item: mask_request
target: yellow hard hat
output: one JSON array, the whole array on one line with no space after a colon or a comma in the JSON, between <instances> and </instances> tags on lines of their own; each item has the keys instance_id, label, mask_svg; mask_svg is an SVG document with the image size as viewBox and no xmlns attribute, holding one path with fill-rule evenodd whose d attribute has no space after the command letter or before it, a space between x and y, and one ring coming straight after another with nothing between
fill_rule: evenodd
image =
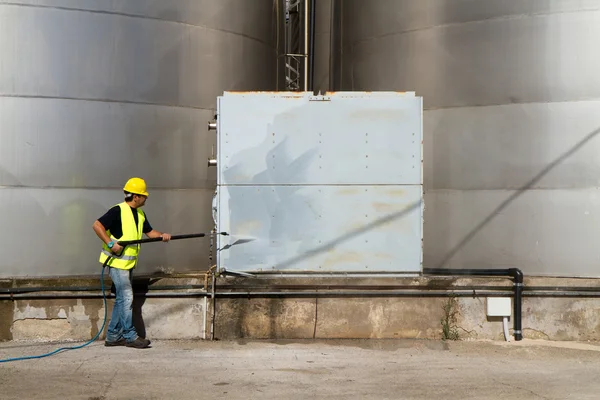
<instances>
[{"instance_id":1,"label":"yellow hard hat","mask_svg":"<svg viewBox=\"0 0 600 400\"><path fill-rule=\"evenodd\" d=\"M125 191L131 193L145 196L149 195L147 191L146 184L143 179L137 177L133 177L128 180L125 185L123 189Z\"/></svg>"}]
</instances>

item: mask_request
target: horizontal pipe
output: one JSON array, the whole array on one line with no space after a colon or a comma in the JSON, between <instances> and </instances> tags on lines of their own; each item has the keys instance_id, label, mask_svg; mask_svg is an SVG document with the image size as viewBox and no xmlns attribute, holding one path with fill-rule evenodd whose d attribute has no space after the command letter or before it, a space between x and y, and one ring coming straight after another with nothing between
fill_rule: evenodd
<instances>
[{"instance_id":1,"label":"horizontal pipe","mask_svg":"<svg viewBox=\"0 0 600 400\"><path fill-rule=\"evenodd\" d=\"M216 292L214 297L231 298L266 297L288 297L292 298L337 297L448 297L452 296L461 297L505 297L514 295L501 291L483 291L461 290L457 291L420 292L416 291L328 291L324 292L318 291L284 291L280 292L260 291ZM15 300L71 299L102 299L102 293L67 294L57 293L49 294L43 293L35 294L26 293L11 295L0 295L0 301ZM552 291L531 292L523 293L522 297L577 298L600 298L600 290L595 293L591 292L569 291L564 292ZM156 298L199 298L212 296L210 292L199 292L177 293L172 292L154 293L135 292L135 297ZM112 293L107 293L107 298L113 298Z\"/></svg>"},{"instance_id":2,"label":"horizontal pipe","mask_svg":"<svg viewBox=\"0 0 600 400\"><path fill-rule=\"evenodd\" d=\"M25 293L27 294L4 295L0 295L0 301L5 300L34 300L57 299L102 299L103 297L102 293L86 293L82 294L58 293L51 294L47 293L31 294ZM203 297L208 294L205 292L193 292L181 293L173 292L153 293L135 292L134 297L155 298L170 298L193 297ZM115 297L112 293L106 292L106 298L113 298Z\"/></svg>"},{"instance_id":3,"label":"horizontal pipe","mask_svg":"<svg viewBox=\"0 0 600 400\"><path fill-rule=\"evenodd\" d=\"M422 285L418 286L410 285L255 285L219 285L220 289L231 290L256 291L291 290L386 290L474 290L512 290L512 286L487 286L483 285L479 286L445 287L428 286ZM0 289L0 294L14 294L44 292L73 292L100 291L101 287L29 287L7 288ZM165 285L161 286L147 286L149 291L189 290L204 289L204 285ZM134 288L137 286L134 281Z\"/></svg>"},{"instance_id":4,"label":"horizontal pipe","mask_svg":"<svg viewBox=\"0 0 600 400\"><path fill-rule=\"evenodd\" d=\"M237 297L241 298L250 297L292 297L297 298L308 297L312 298L317 297L404 297L447 297L451 296L464 297L474 297L473 291L466 291L447 292L431 292L409 291L333 291L321 292L317 291L273 292L217 292L215 297ZM490 296L506 296L506 293L498 292L482 292L475 295Z\"/></svg>"},{"instance_id":5,"label":"horizontal pipe","mask_svg":"<svg viewBox=\"0 0 600 400\"><path fill-rule=\"evenodd\" d=\"M545 292L537 292L523 293L522 297L546 297L550 298L554 297L559 298L563 297L584 298L600 298L600 290L596 293L590 292L583 292L575 291L559 292L557 291Z\"/></svg>"},{"instance_id":6,"label":"horizontal pipe","mask_svg":"<svg viewBox=\"0 0 600 400\"><path fill-rule=\"evenodd\" d=\"M436 291L448 290L489 291L513 291L513 286L484 286L439 287L431 286L391 285L269 285L246 286L236 285L219 285L220 289L231 290L244 290L244 293L256 291L266 292L270 290L310 290L314 291L331 290L368 290L373 291L377 290L381 291L392 290L413 290ZM77 292L100 291L100 287L32 287L4 288L0 289L0 295L13 295L25 293L50 292ZM523 286L523 294L532 294L537 292L552 293L581 293L586 292L590 294L596 293L600 294L600 287L562 286ZM148 291L194 290L204 289L204 285L176 285L148 286ZM134 283L134 287L138 286Z\"/></svg>"},{"instance_id":7,"label":"horizontal pipe","mask_svg":"<svg viewBox=\"0 0 600 400\"><path fill-rule=\"evenodd\" d=\"M337 276L347 276L356 275L375 276L382 275L412 277L420 277L419 272L406 272L384 271L328 271L330 272L320 271L301 270L297 271L242 271L255 276L276 276L280 275L285 276L310 275Z\"/></svg>"},{"instance_id":8,"label":"horizontal pipe","mask_svg":"<svg viewBox=\"0 0 600 400\"><path fill-rule=\"evenodd\" d=\"M290 297L299 298L308 297L312 298L317 297L444 297L453 296L462 297L485 296L506 296L506 293L500 292L476 292L463 290L454 292L440 292L434 293L430 292L408 291L337 291L321 292L317 291L275 292L260 292L256 291L248 292L216 292L214 297L239 297L243 298L252 297ZM1 295L0 300L29 300L50 299L93 298L102 298L102 293L92 294L60 294L16 294L11 296ZM213 295L209 292L192 292L190 293L134 293L135 296L140 296L150 298L158 297L163 298L198 297L204 297ZM107 297L115 297L107 293Z\"/></svg>"},{"instance_id":9,"label":"horizontal pipe","mask_svg":"<svg viewBox=\"0 0 600 400\"><path fill-rule=\"evenodd\" d=\"M568 286L524 286L523 288L524 292L537 291L557 291L562 292L566 291L575 292L600 292L600 287L590 287L572 286L574 287Z\"/></svg>"},{"instance_id":10,"label":"horizontal pipe","mask_svg":"<svg viewBox=\"0 0 600 400\"><path fill-rule=\"evenodd\" d=\"M6 288L0 288L0 294L14 294L25 293L48 292L74 292L97 291L101 290L101 286L84 286L62 287L28 287ZM161 290L165 291L174 290L190 290L203 289L204 285L191 285L175 285L153 286L148 286L148 291L154 291ZM144 285L142 284L137 284L134 280L133 287Z\"/></svg>"},{"instance_id":11,"label":"horizontal pipe","mask_svg":"<svg viewBox=\"0 0 600 400\"><path fill-rule=\"evenodd\" d=\"M420 285L347 285L343 284L321 285L236 285L221 284L218 288L227 290L258 291L289 290L311 290L315 291L320 290L379 290L383 291L388 290L422 290L426 291L445 290L500 290L513 291L513 286L488 286L484 285L476 286L442 286Z\"/></svg>"},{"instance_id":12,"label":"horizontal pipe","mask_svg":"<svg viewBox=\"0 0 600 400\"><path fill-rule=\"evenodd\" d=\"M457 276L466 276L464 275L473 276L513 276L512 269L455 269L433 268L423 268L423 274L426 275Z\"/></svg>"}]
</instances>

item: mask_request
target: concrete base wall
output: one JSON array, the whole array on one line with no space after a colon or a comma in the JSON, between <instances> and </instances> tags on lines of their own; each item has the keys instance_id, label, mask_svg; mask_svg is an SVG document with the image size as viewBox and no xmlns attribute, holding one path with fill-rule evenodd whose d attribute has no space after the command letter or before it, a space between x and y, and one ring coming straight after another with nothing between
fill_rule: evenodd
<instances>
[{"instance_id":1,"label":"concrete base wall","mask_svg":"<svg viewBox=\"0 0 600 400\"><path fill-rule=\"evenodd\" d=\"M29 300L9 302L4 300L0 305L2 319L1 324L7 328L0 331L0 340L34 340L38 341L61 340L88 340L95 336L102 327L104 316L103 300L91 299L62 300ZM204 338L203 329L203 321L204 309L202 299L146 299L143 307L142 314L135 313L135 325L139 335L146 337L160 339L200 339ZM108 301L108 317L107 326L110 320L114 299ZM105 338L106 327L100 337Z\"/></svg>"},{"instance_id":2,"label":"concrete base wall","mask_svg":"<svg viewBox=\"0 0 600 400\"><path fill-rule=\"evenodd\" d=\"M290 298L283 295L274 298L248 296L232 298L217 297L214 332L217 339L253 338L258 339L394 338L441 339L445 305L456 314L456 320L449 325L457 331L459 339L481 339L504 340L502 318L486 316L487 296L479 294L484 286L505 287L507 297L513 284L509 279L404 278L303 280L288 278L260 280L261 285L271 286L297 284L309 285L318 281L320 285L392 285L410 288L428 288L412 296L374 296L316 297L298 296ZM0 301L0 340L87 340L96 335L102 326L104 315L102 298L64 298L60 299L20 299ZM528 338L556 340L600 340L600 298L577 298L561 296L533 297L525 292L522 308L523 337ZM134 320L139 333L152 339L197 339L210 338L212 301L203 297L177 298L149 298L142 294L137 296L134 305ZM596 287L597 279L526 278L525 287L554 286ZM219 279L218 291L256 291L257 280L250 282L242 280ZM203 284L203 278L162 278L159 285ZM40 286L43 281L27 281L27 286ZM5 282L3 286L18 287L18 282ZM114 299L108 299L109 320ZM462 294L458 297L448 297L449 290ZM509 322L511 336L513 331L512 316ZM431 297L432 287L440 295ZM467 289L477 287L473 294L468 294ZM77 292L88 297L94 292ZM195 289L176 293L200 292Z\"/></svg>"},{"instance_id":3,"label":"concrete base wall","mask_svg":"<svg viewBox=\"0 0 600 400\"><path fill-rule=\"evenodd\" d=\"M255 338L266 339L325 338L375 338L379 339L398 338L442 339L443 306L449 300L425 298L371 299L342 299L294 300L284 299L219 300L217 308L217 318L216 336L222 339ZM600 340L600 299L569 300L565 299L525 298L523 302L523 338L575 341ZM458 318L455 325L459 339L479 339L504 340L502 319L498 317L486 317L486 298L462 298L457 301ZM513 319L509 318L510 341L513 340Z\"/></svg>"}]
</instances>

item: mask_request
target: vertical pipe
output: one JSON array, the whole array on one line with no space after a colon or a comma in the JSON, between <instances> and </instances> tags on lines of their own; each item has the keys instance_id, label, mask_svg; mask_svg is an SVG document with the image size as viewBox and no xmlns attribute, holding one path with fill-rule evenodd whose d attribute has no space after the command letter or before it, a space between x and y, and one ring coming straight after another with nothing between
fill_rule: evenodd
<instances>
[{"instance_id":1,"label":"vertical pipe","mask_svg":"<svg viewBox=\"0 0 600 400\"><path fill-rule=\"evenodd\" d=\"M216 289L216 270L213 271L212 280L212 292L211 296L212 300L212 312L211 325L211 329L210 336L211 340L214 340L214 332L216 308L216 295L215 297Z\"/></svg>"},{"instance_id":2,"label":"vertical pipe","mask_svg":"<svg viewBox=\"0 0 600 400\"><path fill-rule=\"evenodd\" d=\"M308 90L308 77L309 65L308 61L309 45L309 33L310 29L309 24L309 0L304 0L304 75L303 90L306 91Z\"/></svg>"},{"instance_id":3,"label":"vertical pipe","mask_svg":"<svg viewBox=\"0 0 600 400\"><path fill-rule=\"evenodd\" d=\"M309 71L308 74L308 91L314 91L314 75L315 53L315 36L316 14L315 0L310 0L309 13L310 13L309 24L309 37L308 60Z\"/></svg>"},{"instance_id":4,"label":"vertical pipe","mask_svg":"<svg viewBox=\"0 0 600 400\"><path fill-rule=\"evenodd\" d=\"M519 341L523 339L522 332L522 302L523 280L523 273L518 269L514 268L509 270L512 274L514 278L514 333L515 341Z\"/></svg>"},{"instance_id":5,"label":"vertical pipe","mask_svg":"<svg viewBox=\"0 0 600 400\"><path fill-rule=\"evenodd\" d=\"M204 312L203 320L202 337L203 340L206 340L207 334L206 335L207 321L207 312L208 314L207 305L208 307L207 300L207 296L204 296L204 302L203 306Z\"/></svg>"},{"instance_id":6,"label":"vertical pipe","mask_svg":"<svg viewBox=\"0 0 600 400\"><path fill-rule=\"evenodd\" d=\"M342 32L343 28L342 9L344 3L340 0L332 0L331 4L330 35L330 45L329 76L329 91L334 92L340 90L341 86L342 66L341 60L342 56L343 36Z\"/></svg>"}]
</instances>

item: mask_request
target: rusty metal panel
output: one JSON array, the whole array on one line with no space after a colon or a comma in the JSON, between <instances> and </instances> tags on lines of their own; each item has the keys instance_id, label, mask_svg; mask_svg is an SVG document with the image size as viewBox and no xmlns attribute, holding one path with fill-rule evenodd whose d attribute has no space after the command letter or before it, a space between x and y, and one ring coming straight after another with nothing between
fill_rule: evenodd
<instances>
[{"instance_id":1,"label":"rusty metal panel","mask_svg":"<svg viewBox=\"0 0 600 400\"><path fill-rule=\"evenodd\" d=\"M232 236L219 238L218 266L222 269L243 271L346 272L420 272L422 264L422 99L411 93L362 93L346 92L315 96L309 93L226 93L218 101L218 127L216 223L219 231L228 231Z\"/></svg>"}]
</instances>

